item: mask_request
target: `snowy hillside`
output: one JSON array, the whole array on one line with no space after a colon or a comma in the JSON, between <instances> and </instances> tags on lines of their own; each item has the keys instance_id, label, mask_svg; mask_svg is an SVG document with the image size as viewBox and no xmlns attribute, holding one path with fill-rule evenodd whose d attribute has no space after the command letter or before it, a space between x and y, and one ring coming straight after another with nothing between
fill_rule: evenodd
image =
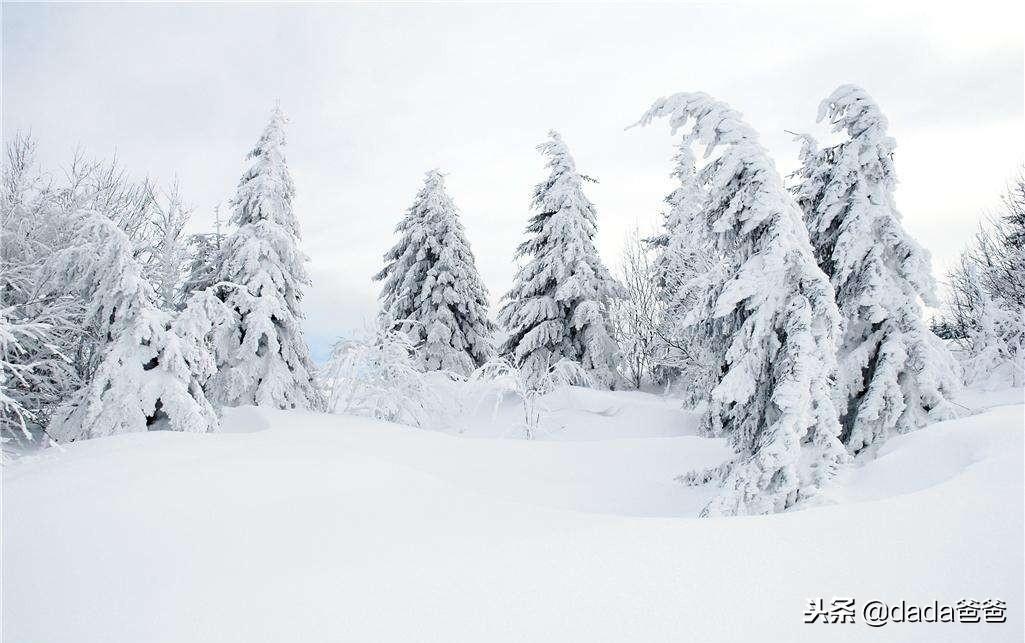
<instances>
[{"instance_id":1,"label":"snowy hillside","mask_svg":"<svg viewBox=\"0 0 1025 643\"><path fill-rule=\"evenodd\" d=\"M469 413L461 435L421 430L362 418L244 408L226 410L225 431L214 434L151 432L89 440L22 459L4 470L4 640L13 642L208 641L833 641L1021 641L1023 444L1021 390L978 396L965 403L1003 406L891 439L878 455L846 472L829 495L830 506L760 517L694 519L714 490L685 488L672 480L689 467L715 465L729 455L724 442L694 435L695 419L657 395L571 389L553 401L549 440L495 439L513 432L514 407ZM1008 605L1006 624L886 624L802 624L808 598L838 596L892 602L956 604L960 599L1003 599Z\"/></svg>"},{"instance_id":2,"label":"snowy hillside","mask_svg":"<svg viewBox=\"0 0 1025 643\"><path fill-rule=\"evenodd\" d=\"M370 3L348 4L149 3L145 10L116 3L4 3L2 35L3 148L0 181L0 643L640 642L1023 641L1025 586L1025 174L1016 119L1021 116L1020 17L989 9L867 12L825 7L724 3L510 7L487 3ZM950 152L972 149L970 164Z\"/></svg>"}]
</instances>

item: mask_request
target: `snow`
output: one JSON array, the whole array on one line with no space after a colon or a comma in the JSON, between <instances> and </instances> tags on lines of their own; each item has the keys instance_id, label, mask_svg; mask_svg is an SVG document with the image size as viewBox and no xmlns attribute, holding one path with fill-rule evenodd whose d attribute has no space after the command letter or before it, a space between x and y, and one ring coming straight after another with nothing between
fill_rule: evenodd
<instances>
[{"instance_id":1,"label":"snow","mask_svg":"<svg viewBox=\"0 0 1025 643\"><path fill-rule=\"evenodd\" d=\"M380 320L390 330L391 325L407 333L415 346L413 351L421 368L428 371L447 370L466 376L494 355L492 336L495 328L488 316L488 292L477 270L476 261L465 233L460 212L446 190L444 174L437 170L426 172L424 184L395 230L401 238L384 256L386 265L373 279L382 281Z\"/></svg>"},{"instance_id":2,"label":"snow","mask_svg":"<svg viewBox=\"0 0 1025 643\"><path fill-rule=\"evenodd\" d=\"M211 399L224 406L255 404L280 408L323 409L324 401L314 382L314 368L301 324L303 314L300 304L304 290L311 286L305 264L310 260L300 249L300 225L293 207L295 190L284 154L286 118L277 106L257 144L246 157L249 164L231 201L232 211L230 222L237 227L225 240L216 256L210 260L220 266L215 278L218 298L235 311L236 323L225 325L215 333L216 372L203 386Z\"/></svg>"},{"instance_id":3,"label":"snow","mask_svg":"<svg viewBox=\"0 0 1025 643\"><path fill-rule=\"evenodd\" d=\"M716 346L704 425L710 434L728 436L737 454L731 463L685 474L687 484L717 481L723 490L702 512L707 515L752 515L776 512L813 500L847 459L837 413L830 394L836 370L836 346L842 322L828 278L816 264L800 209L784 188L772 158L759 141L758 133L729 105L703 93L682 92L656 100L636 125L646 125L665 117L673 133L690 124L681 141L683 145L704 144L707 161L698 174L699 189L707 192L696 215L681 214L681 224L696 231L696 238L710 240L711 255L728 259L716 270L690 276L683 293L696 295L682 312L685 327L698 318L705 320L695 330L708 341L698 341L698 346ZM686 174L687 157L678 157L677 169ZM690 331L674 341L688 345Z\"/></svg>"},{"instance_id":4,"label":"snow","mask_svg":"<svg viewBox=\"0 0 1025 643\"><path fill-rule=\"evenodd\" d=\"M610 302L626 294L602 262L595 244L598 228L597 209L584 193L584 183L596 180L580 173L568 148L558 132L550 131L548 140L536 147L547 158L548 178L535 186L531 200L532 215L526 228L527 239L518 246L514 259L525 261L517 270L512 287L504 297L497 319L507 332L507 338L498 351L528 375L527 384L532 387L550 374L551 368L562 359L578 362L589 375L593 385L607 388L614 382L613 369L619 358L609 318Z\"/></svg>"},{"instance_id":5,"label":"snow","mask_svg":"<svg viewBox=\"0 0 1025 643\"><path fill-rule=\"evenodd\" d=\"M953 480L965 471L976 466L992 466L994 461L1006 460L1009 467L1021 462L1022 440L1022 407L1018 405L994 408L984 416L972 418L970 422L946 421L930 426L928 430L892 437L879 451L876 458L847 472L845 482L839 490L838 497L841 501L877 500L899 494L912 494ZM1008 427L1016 427L1017 431L1009 436Z\"/></svg>"},{"instance_id":6,"label":"snow","mask_svg":"<svg viewBox=\"0 0 1025 643\"><path fill-rule=\"evenodd\" d=\"M20 460L4 468L4 628L7 641L220 641L688 641L845 641L1020 641L1022 628L1022 392L988 393L961 402L974 409L993 402L1017 402L890 439L873 460L859 458L826 496L835 504L765 517L694 518L714 489L683 487L672 476L730 457L725 441L695 435L698 417L653 394L574 389L549 396L548 439L504 439L518 415L513 403L467 411L461 434L426 431L364 418L248 407L226 410L223 432L212 434L160 432L127 434L79 442ZM854 625L803 625L807 598L836 596L923 603L996 598L1008 603L1008 624Z\"/></svg>"},{"instance_id":7,"label":"snow","mask_svg":"<svg viewBox=\"0 0 1025 643\"><path fill-rule=\"evenodd\" d=\"M842 85L820 103L818 121L827 117L835 132L845 131L849 139L818 152L812 139L802 134L802 162L793 191L802 209L818 265L829 276L845 329L837 346L838 378L837 401L844 443L852 454L884 441L890 434L924 426L927 422L957 417L958 411L949 401L961 385L961 368L943 344L928 329L922 316L922 304L937 305L929 254L904 230L895 200L897 178L894 166L895 140L887 135L888 121L876 103L866 91L854 85Z\"/></svg>"}]
</instances>

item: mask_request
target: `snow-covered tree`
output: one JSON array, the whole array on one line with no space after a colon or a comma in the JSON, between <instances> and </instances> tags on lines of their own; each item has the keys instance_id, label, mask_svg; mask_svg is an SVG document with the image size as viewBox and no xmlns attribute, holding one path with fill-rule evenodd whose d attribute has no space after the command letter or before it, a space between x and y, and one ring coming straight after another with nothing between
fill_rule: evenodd
<instances>
[{"instance_id":1,"label":"snow-covered tree","mask_svg":"<svg viewBox=\"0 0 1025 643\"><path fill-rule=\"evenodd\" d=\"M63 171L64 179L62 183L54 187L56 200L66 215L84 211L98 212L109 218L130 238L135 255L147 262L155 233L153 228L155 197L160 191L151 180L135 181L130 179L124 167L120 166L116 158L106 161L90 159L78 151Z\"/></svg>"},{"instance_id":2,"label":"snow-covered tree","mask_svg":"<svg viewBox=\"0 0 1025 643\"><path fill-rule=\"evenodd\" d=\"M395 320L401 330L409 334L424 370L448 370L465 376L490 358L494 351L492 341L494 326L488 316L488 293L478 273L457 208L445 188L444 175L436 169L428 172L414 202L396 228L400 240L384 256L386 265L374 278L383 282L381 295L381 318Z\"/></svg>"},{"instance_id":3,"label":"snow-covered tree","mask_svg":"<svg viewBox=\"0 0 1025 643\"><path fill-rule=\"evenodd\" d=\"M234 331L218 347L218 370L208 385L208 392L215 401L228 406L252 404L286 408L319 409L323 407L323 397L315 382L313 365L301 326L302 288L310 285L304 263L309 259L299 249L300 229L292 204L294 189L284 155L286 120L277 107L257 144L247 157L252 162L241 179L232 203L233 210L230 221L238 228L225 240L220 256L221 266L217 281L245 286L223 290L223 300L237 315Z\"/></svg>"},{"instance_id":4,"label":"snow-covered tree","mask_svg":"<svg viewBox=\"0 0 1025 643\"><path fill-rule=\"evenodd\" d=\"M205 432L217 428L217 416L204 394L200 378L208 375L213 362L206 345L183 342L173 327L171 314L159 308L157 295L144 277L142 265L135 259L129 237L108 218L100 214L85 212L76 217L77 244L54 255L49 264L55 294L69 285L86 303L86 321L100 338L98 367L90 382L63 403L49 423L48 435L62 441L157 429L196 432Z\"/></svg>"},{"instance_id":5,"label":"snow-covered tree","mask_svg":"<svg viewBox=\"0 0 1025 643\"><path fill-rule=\"evenodd\" d=\"M185 301L195 293L200 292L207 289L215 283L219 275L218 257L222 240L212 233L197 233L189 235L186 239L186 246L188 258L180 291L178 296L180 301Z\"/></svg>"},{"instance_id":6,"label":"snow-covered tree","mask_svg":"<svg viewBox=\"0 0 1025 643\"><path fill-rule=\"evenodd\" d=\"M947 306L950 316L951 335L956 338L967 356L965 374L966 383L990 385L1020 385L1025 378L1025 258L1025 171L1020 171L1003 196L1000 210L985 220L956 265L948 274L948 290Z\"/></svg>"},{"instance_id":7,"label":"snow-covered tree","mask_svg":"<svg viewBox=\"0 0 1025 643\"><path fill-rule=\"evenodd\" d=\"M88 161L79 153L62 172L42 172L35 167L32 140L18 135L8 146L3 170L0 242L0 291L2 314L3 417L0 432L23 439L43 431L60 441L158 427L195 431L216 427L216 417L198 385L213 372L208 336L192 337L165 309L174 297L173 288L165 288L163 302L153 283L172 283L174 261L160 262L161 256L180 236L182 212L175 191L166 196L151 182L132 183L117 164Z\"/></svg>"},{"instance_id":8,"label":"snow-covered tree","mask_svg":"<svg viewBox=\"0 0 1025 643\"><path fill-rule=\"evenodd\" d=\"M640 388L645 381L649 381L659 358L659 340L658 327L662 320L664 306L656 265L652 258L652 247L641 235L635 226L625 238L618 278L624 288L623 297L610 302L613 337L619 348L621 357L619 367L621 374L635 388Z\"/></svg>"},{"instance_id":9,"label":"snow-covered tree","mask_svg":"<svg viewBox=\"0 0 1025 643\"><path fill-rule=\"evenodd\" d=\"M155 189L152 198L152 240L147 251L146 276L153 285L160 307L172 311L180 306L180 287L183 280L188 259L188 250L184 236L184 229L191 217L193 211L184 205L176 182L169 191L156 193Z\"/></svg>"},{"instance_id":10,"label":"snow-covered tree","mask_svg":"<svg viewBox=\"0 0 1025 643\"><path fill-rule=\"evenodd\" d=\"M558 390L573 385L592 386L590 376L579 363L564 357L550 364L540 374L517 367L505 357L498 357L483 365L472 374L470 379L470 383L485 383L491 391L497 388L499 394L495 402L496 409L505 397L510 395L520 399L523 413L523 421L521 425L525 439L531 440L543 430L543 424L551 409L544 402L544 398Z\"/></svg>"},{"instance_id":11,"label":"snow-covered tree","mask_svg":"<svg viewBox=\"0 0 1025 643\"><path fill-rule=\"evenodd\" d=\"M38 425L39 419L21 390L31 388L34 379L38 377L36 363L23 357L30 350L26 344L44 342L51 327L45 323L20 321L12 318L12 307L0 308L0 446L12 440L27 441L34 439L29 426ZM0 449L0 461L4 460L6 449Z\"/></svg>"},{"instance_id":12,"label":"snow-covered tree","mask_svg":"<svg viewBox=\"0 0 1025 643\"><path fill-rule=\"evenodd\" d=\"M976 262L984 269L983 277L987 291L993 299L1003 303L1006 309L1025 309L1025 167L1021 167L1001 198L1001 206L997 213L989 218L989 226L983 226L977 236L972 253Z\"/></svg>"},{"instance_id":13,"label":"snow-covered tree","mask_svg":"<svg viewBox=\"0 0 1025 643\"><path fill-rule=\"evenodd\" d=\"M38 396L36 414L45 424L55 402L63 400L92 380L98 369L106 341L87 319L86 302L71 283L54 283L49 261L59 252L71 249L80 244L79 233L83 212L95 212L113 222L129 239L133 256L142 263L145 275L152 259L155 186L150 181L134 182L116 160L107 162L92 160L78 152L61 172L40 172L33 187L20 198L22 205L17 216L11 217L13 233L1 235L8 250L16 246L21 249L4 255L19 265L20 314L46 317L50 328L46 341L35 344L38 350L28 352L32 359L43 358L43 364L37 384L45 385L49 393L38 387L31 393Z\"/></svg>"},{"instance_id":14,"label":"snow-covered tree","mask_svg":"<svg viewBox=\"0 0 1025 643\"><path fill-rule=\"evenodd\" d=\"M220 205L214 207L215 227L213 232L191 234L186 239L186 249L188 258L184 273L179 299L184 302L188 300L193 294L207 289L217 281L222 266L220 255L224 237L221 231Z\"/></svg>"},{"instance_id":15,"label":"snow-covered tree","mask_svg":"<svg viewBox=\"0 0 1025 643\"><path fill-rule=\"evenodd\" d=\"M526 229L529 238L518 247L515 258L527 260L518 271L499 314L499 320L509 334L501 350L516 366L525 370L529 377L543 378L552 364L563 358L578 362L597 384L608 387L612 382L618 350L610 332L610 301L623 293L600 259L595 243L597 232L597 211L582 191L584 182L594 180L579 173L567 147L557 132L551 131L549 140L537 147L548 159L549 176L534 188L531 205L535 212Z\"/></svg>"},{"instance_id":16,"label":"snow-covered tree","mask_svg":"<svg viewBox=\"0 0 1025 643\"><path fill-rule=\"evenodd\" d=\"M993 298L986 286L987 280L980 274L981 266L967 255L962 255L961 264L955 274L966 277L957 284L959 299L971 301L972 322L966 326L966 335L960 340L966 349L965 370L965 382L985 384L995 381L999 385L1021 386L1025 380L1025 310L1020 308L1016 310Z\"/></svg>"},{"instance_id":17,"label":"snow-covered tree","mask_svg":"<svg viewBox=\"0 0 1025 643\"><path fill-rule=\"evenodd\" d=\"M805 136L798 184L793 190L802 209L818 264L831 280L843 322L843 336L838 349L839 375L837 401L843 428L842 440L853 455L885 439L889 434L919 428L929 421L952 417L956 412L949 400L958 387L957 365L940 340L930 332L924 320L920 301L936 305L928 254L905 232L893 198L896 181L893 159L894 141L887 133L888 122L873 99L862 88L844 84L822 102L818 119L828 118L835 131L847 133L847 139L834 146L816 151L813 141Z\"/></svg>"},{"instance_id":18,"label":"snow-covered tree","mask_svg":"<svg viewBox=\"0 0 1025 643\"><path fill-rule=\"evenodd\" d=\"M67 293L45 294L49 278L45 265L54 252L75 242L74 235L65 222L64 210L65 194L42 177L35 164L34 142L26 136L15 136L6 146L0 195L0 376L2 389L0 407L0 436L22 441L30 439L33 432L45 426L53 409L73 391L80 387L88 370L76 368L91 351L89 339L80 322L84 311L81 300Z\"/></svg>"},{"instance_id":19,"label":"snow-covered tree","mask_svg":"<svg viewBox=\"0 0 1025 643\"><path fill-rule=\"evenodd\" d=\"M720 373L725 355L725 347L715 334L713 326L702 308L702 303L725 277L723 257L710 238L703 212L707 196L696 167L691 136L684 136L678 146L671 176L679 183L666 198L667 209L664 218L664 231L656 241L657 254L656 267L665 310L656 330L659 342L658 358L660 371L673 394L681 397L685 404L696 405L709 397Z\"/></svg>"},{"instance_id":20,"label":"snow-covered tree","mask_svg":"<svg viewBox=\"0 0 1025 643\"><path fill-rule=\"evenodd\" d=\"M451 383L452 373L445 371L424 372L424 365L410 334L396 327L391 319L378 319L375 327L363 337L345 338L336 343L322 374L328 398L327 407L328 412L359 415L421 427L439 427L447 424L455 412L452 400L445 384Z\"/></svg>"},{"instance_id":21,"label":"snow-covered tree","mask_svg":"<svg viewBox=\"0 0 1025 643\"><path fill-rule=\"evenodd\" d=\"M705 197L697 172L696 163L689 138L685 137L679 146L674 157L675 164L670 176L679 183L665 199L666 209L663 215L663 228L662 233L649 239L649 243L656 249L655 267L665 300L671 308L681 304L681 287L697 272L701 271L701 260L696 267L693 255L699 254L704 239L700 216Z\"/></svg>"},{"instance_id":22,"label":"snow-covered tree","mask_svg":"<svg viewBox=\"0 0 1025 643\"><path fill-rule=\"evenodd\" d=\"M681 93L657 100L637 124L645 126L657 118L667 117L673 132L692 123L685 140L704 144L709 161L699 172L700 183L708 196L699 212L712 253L723 258L720 277L695 304L690 314L706 316L713 332L726 347L725 358L705 411L704 424L709 433L727 436L735 450L735 458L714 470L690 473L681 479L689 484L721 480L722 492L705 508L703 514L757 514L780 511L816 496L847 456L838 438L840 428L830 394L830 379L835 369L835 343L839 330L839 317L828 280L816 265L801 216L755 131L729 106L702 93Z\"/></svg>"}]
</instances>

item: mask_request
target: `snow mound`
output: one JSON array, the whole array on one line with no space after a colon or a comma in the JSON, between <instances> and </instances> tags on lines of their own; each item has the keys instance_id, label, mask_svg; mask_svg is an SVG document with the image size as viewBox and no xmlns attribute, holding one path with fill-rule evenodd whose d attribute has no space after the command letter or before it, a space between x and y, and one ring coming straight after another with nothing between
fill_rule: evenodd
<instances>
[{"instance_id":1,"label":"snow mound","mask_svg":"<svg viewBox=\"0 0 1025 643\"><path fill-rule=\"evenodd\" d=\"M641 394L578 395L576 411L567 410L563 440L478 440L351 417L248 408L226 412L228 432L217 434L147 433L90 440L19 461L4 470L4 640L87 643L94 641L542 641L823 641L1020 641L1022 626L1022 406L1005 407L894 438L873 459L853 468L831 495L835 504L770 517L694 519L711 490L684 488L671 480L684 469L721 462L728 454L722 441L667 432L658 398ZM927 603L992 598L1008 601L1007 624L979 624L803 625L808 597ZM648 426L634 419L635 406L649 409ZM595 415L609 401L626 411ZM497 428L486 426L466 431L478 438ZM585 436L588 425L606 439Z\"/></svg>"},{"instance_id":2,"label":"snow mound","mask_svg":"<svg viewBox=\"0 0 1025 643\"><path fill-rule=\"evenodd\" d=\"M991 467L996 462L1005 462L1010 466L1023 460L1022 406L1003 406L978 415L959 420L936 423L924 430L893 437L884 444L875 457L852 469L842 481L837 498L851 501L874 500L928 489L968 473L975 467Z\"/></svg>"},{"instance_id":3,"label":"snow mound","mask_svg":"<svg viewBox=\"0 0 1025 643\"><path fill-rule=\"evenodd\" d=\"M266 430L271 428L271 424L265 412L256 407L250 406L223 409L223 413L221 429L221 433L252 433ZM288 426L287 421L281 424Z\"/></svg>"}]
</instances>

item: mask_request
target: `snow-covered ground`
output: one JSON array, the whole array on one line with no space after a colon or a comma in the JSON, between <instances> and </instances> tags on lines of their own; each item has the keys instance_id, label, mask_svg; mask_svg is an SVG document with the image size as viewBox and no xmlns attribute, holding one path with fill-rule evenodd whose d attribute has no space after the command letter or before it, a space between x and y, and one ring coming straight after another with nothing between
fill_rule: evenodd
<instances>
[{"instance_id":1,"label":"snow-covered ground","mask_svg":"<svg viewBox=\"0 0 1025 643\"><path fill-rule=\"evenodd\" d=\"M831 494L832 505L763 518L695 519L712 490L683 488L672 477L693 467L715 464L729 453L722 441L695 436L695 417L654 394L573 390L553 397L545 439L519 440L513 404L468 408L455 431L433 432L357 418L243 408L228 412L223 433L207 435L160 432L90 440L22 459L4 470L3 639L12 643L346 641L1021 641L1023 592L1023 412L1021 390L965 396L964 405L985 412L889 440L875 459L852 466ZM808 599L837 597L953 606L960 599L1007 601L1007 624L891 624L877 628L856 624L802 624Z\"/></svg>"}]
</instances>

